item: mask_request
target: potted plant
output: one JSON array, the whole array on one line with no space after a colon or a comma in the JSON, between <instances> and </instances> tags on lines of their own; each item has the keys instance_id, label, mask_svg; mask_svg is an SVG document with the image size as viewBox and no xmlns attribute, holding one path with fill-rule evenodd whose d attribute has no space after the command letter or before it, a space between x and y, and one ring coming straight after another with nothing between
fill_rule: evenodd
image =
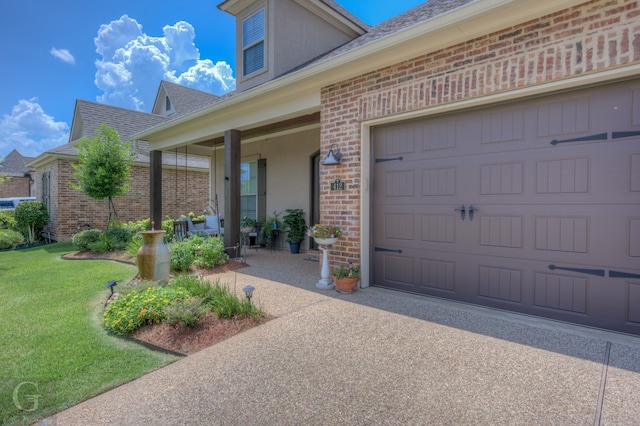
<instances>
[{"instance_id":1,"label":"potted plant","mask_svg":"<svg viewBox=\"0 0 640 426\"><path fill-rule=\"evenodd\" d=\"M342 293L351 293L356 291L358 282L360 278L360 267L350 263L346 266L341 266L333 269L332 275L336 290Z\"/></svg>"},{"instance_id":2,"label":"potted plant","mask_svg":"<svg viewBox=\"0 0 640 426\"><path fill-rule=\"evenodd\" d=\"M309 229L308 235L313 238L317 244L322 245L330 245L336 242L339 237L343 234L339 226L335 225L329 225L317 224Z\"/></svg>"},{"instance_id":3,"label":"potted plant","mask_svg":"<svg viewBox=\"0 0 640 426\"><path fill-rule=\"evenodd\" d=\"M280 214L279 212L274 211L273 216L266 218L261 229L260 234L263 240L267 247L274 248L275 243L275 239L281 230L282 223L279 218Z\"/></svg>"},{"instance_id":4,"label":"potted plant","mask_svg":"<svg viewBox=\"0 0 640 426\"><path fill-rule=\"evenodd\" d=\"M250 233L251 232L255 229L256 223L257 223L255 219L250 218L247 216L243 216L240 223L240 227L241 233L246 234Z\"/></svg>"},{"instance_id":5,"label":"potted plant","mask_svg":"<svg viewBox=\"0 0 640 426\"><path fill-rule=\"evenodd\" d=\"M286 214L283 218L283 222L288 233L287 237L287 241L290 245L290 251L293 255L299 253L300 247L300 243L304 240L306 228L306 222L303 209L287 209Z\"/></svg>"}]
</instances>

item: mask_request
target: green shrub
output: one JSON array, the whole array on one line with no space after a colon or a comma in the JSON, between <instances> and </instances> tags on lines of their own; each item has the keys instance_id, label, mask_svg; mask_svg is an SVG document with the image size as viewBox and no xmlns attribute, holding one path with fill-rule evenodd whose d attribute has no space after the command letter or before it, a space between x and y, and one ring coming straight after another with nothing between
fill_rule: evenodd
<instances>
[{"instance_id":1,"label":"green shrub","mask_svg":"<svg viewBox=\"0 0 640 426\"><path fill-rule=\"evenodd\" d=\"M212 237L210 238L206 238L199 246L199 251L196 255L194 263L198 266L204 268L212 268L216 266L221 265L227 262L229 258L228 257L224 250L224 243L222 237Z\"/></svg>"},{"instance_id":2,"label":"green shrub","mask_svg":"<svg viewBox=\"0 0 640 426\"><path fill-rule=\"evenodd\" d=\"M107 307L103 314L103 322L106 328L116 334L121 335L126 335L134 331L142 325L156 323L165 319L164 309L179 300L186 300L192 298L184 288L169 286L159 287L149 287L144 292L132 291L124 295L119 296L112 302Z\"/></svg>"},{"instance_id":3,"label":"green shrub","mask_svg":"<svg viewBox=\"0 0 640 426\"><path fill-rule=\"evenodd\" d=\"M72 242L80 251L85 251L90 250L90 245L95 242L99 241L103 231L96 229L89 229L87 230L81 231L73 235Z\"/></svg>"},{"instance_id":4,"label":"green shrub","mask_svg":"<svg viewBox=\"0 0 640 426\"><path fill-rule=\"evenodd\" d=\"M219 318L232 318L236 316L254 318L252 319L257 319L262 316L262 311L257 307L244 298L242 299L237 296L226 286L220 284L219 279L212 288L212 309Z\"/></svg>"},{"instance_id":5,"label":"green shrub","mask_svg":"<svg viewBox=\"0 0 640 426\"><path fill-rule=\"evenodd\" d=\"M137 256L138 251L142 246L144 243L143 238L141 234L136 234L132 236L131 240L127 245L126 250L128 254L134 258L138 257Z\"/></svg>"},{"instance_id":6,"label":"green shrub","mask_svg":"<svg viewBox=\"0 0 640 426\"><path fill-rule=\"evenodd\" d=\"M45 205L45 204L39 201L23 201L17 205L14 212L14 216L18 229L22 230L27 239L27 244L33 244L41 238L41 233L43 229L47 224L49 220L49 214Z\"/></svg>"},{"instance_id":7,"label":"green shrub","mask_svg":"<svg viewBox=\"0 0 640 426\"><path fill-rule=\"evenodd\" d=\"M191 241L184 241L182 242L172 243L169 247L171 254L171 269L175 271L188 271L195 258L192 243Z\"/></svg>"},{"instance_id":8,"label":"green shrub","mask_svg":"<svg viewBox=\"0 0 640 426\"><path fill-rule=\"evenodd\" d=\"M0 229L16 229L17 225L14 216L13 211L0 211Z\"/></svg>"},{"instance_id":9,"label":"green shrub","mask_svg":"<svg viewBox=\"0 0 640 426\"><path fill-rule=\"evenodd\" d=\"M2 229L0 232L0 249L4 250L5 249L11 249L23 244L25 243L24 237L21 233L11 229Z\"/></svg>"},{"instance_id":10,"label":"green shrub","mask_svg":"<svg viewBox=\"0 0 640 426\"><path fill-rule=\"evenodd\" d=\"M108 252L113 251L113 241L111 237L105 233L102 233L97 241L93 242L89 244L89 250L95 253L104 253Z\"/></svg>"},{"instance_id":11,"label":"green shrub","mask_svg":"<svg viewBox=\"0 0 640 426\"><path fill-rule=\"evenodd\" d=\"M211 284L207 279L193 275L184 274L176 276L172 281L170 285L185 288L188 293L194 297L201 298L206 305L212 306L213 292L213 288Z\"/></svg>"},{"instance_id":12,"label":"green shrub","mask_svg":"<svg viewBox=\"0 0 640 426\"><path fill-rule=\"evenodd\" d=\"M104 235L108 236L111 244L112 250L120 251L121 250L125 250L128 244L131 240L133 234L129 230L122 226L112 227L105 232Z\"/></svg>"},{"instance_id":13,"label":"green shrub","mask_svg":"<svg viewBox=\"0 0 640 426\"><path fill-rule=\"evenodd\" d=\"M198 320L206 313L210 311L203 303L203 299L201 298L192 297L191 299L179 300L164 309L166 323L190 327L194 327L198 324Z\"/></svg>"}]
</instances>

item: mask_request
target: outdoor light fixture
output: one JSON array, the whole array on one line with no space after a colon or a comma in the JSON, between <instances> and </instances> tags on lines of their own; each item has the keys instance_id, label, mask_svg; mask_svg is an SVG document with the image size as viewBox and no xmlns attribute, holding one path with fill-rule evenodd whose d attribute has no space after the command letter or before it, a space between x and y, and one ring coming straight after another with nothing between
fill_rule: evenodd
<instances>
[{"instance_id":1,"label":"outdoor light fixture","mask_svg":"<svg viewBox=\"0 0 640 426\"><path fill-rule=\"evenodd\" d=\"M256 289L252 286L248 285L243 288L243 290L245 293L246 298L250 301L248 302L251 303L251 299L254 291Z\"/></svg>"},{"instance_id":2,"label":"outdoor light fixture","mask_svg":"<svg viewBox=\"0 0 640 426\"><path fill-rule=\"evenodd\" d=\"M113 280L106 284L105 288L109 288L111 291L111 295L115 294L114 293L114 288L117 284L116 280Z\"/></svg>"},{"instance_id":3,"label":"outdoor light fixture","mask_svg":"<svg viewBox=\"0 0 640 426\"><path fill-rule=\"evenodd\" d=\"M325 165L336 165L340 164L340 160L342 156L338 147L336 144L332 144L332 145L326 158L322 164ZM335 153L334 150L334 146L335 148Z\"/></svg>"}]
</instances>

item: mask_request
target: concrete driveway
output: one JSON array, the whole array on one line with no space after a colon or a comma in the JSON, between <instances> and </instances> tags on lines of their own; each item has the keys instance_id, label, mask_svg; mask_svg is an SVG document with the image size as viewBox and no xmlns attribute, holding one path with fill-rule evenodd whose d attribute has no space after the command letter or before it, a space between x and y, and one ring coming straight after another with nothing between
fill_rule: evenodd
<instances>
[{"instance_id":1,"label":"concrete driveway","mask_svg":"<svg viewBox=\"0 0 640 426\"><path fill-rule=\"evenodd\" d=\"M314 284L319 278L319 263L304 259L307 255L253 250L247 254L250 267L225 274L221 279L239 290L248 283L256 287L254 300L276 319L71 408L47 420L48 424L69 425L378 425L474 424L640 425L640 338L430 298L370 287L349 295L317 290Z\"/></svg>"}]
</instances>

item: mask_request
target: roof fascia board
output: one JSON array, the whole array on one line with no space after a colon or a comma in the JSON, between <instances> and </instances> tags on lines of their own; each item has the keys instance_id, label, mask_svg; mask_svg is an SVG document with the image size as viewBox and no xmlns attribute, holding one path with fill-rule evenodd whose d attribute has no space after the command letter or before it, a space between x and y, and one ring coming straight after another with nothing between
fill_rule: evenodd
<instances>
[{"instance_id":1,"label":"roof fascia board","mask_svg":"<svg viewBox=\"0 0 640 426\"><path fill-rule=\"evenodd\" d=\"M366 30L333 9L320 0L293 0L298 4L317 16L334 26L351 37L355 38L366 33Z\"/></svg>"},{"instance_id":2,"label":"roof fascia board","mask_svg":"<svg viewBox=\"0 0 640 426\"><path fill-rule=\"evenodd\" d=\"M255 109L255 105L263 105L270 109L278 107L278 97L286 99L299 94L317 91L317 105L307 105L307 110L320 107L320 91L322 87L362 75L390 65L421 56L464 41L581 4L585 0L535 0L478 0L435 18L422 22L353 50L236 95L213 105L134 135L136 139L147 140L156 149L171 147L179 140L186 142L190 138L179 138L185 123L201 122L203 116L208 116L207 124L210 129L217 128L219 132L235 128L231 123L242 128L257 122L264 112ZM196 142L211 137L211 133L190 141ZM290 92L291 96L283 96L283 92ZM224 122L228 116L232 121ZM242 117L233 117L238 113Z\"/></svg>"},{"instance_id":3,"label":"roof fascia board","mask_svg":"<svg viewBox=\"0 0 640 426\"><path fill-rule=\"evenodd\" d=\"M232 15L235 16L238 14L248 6L255 0L227 0L217 6L219 9Z\"/></svg>"},{"instance_id":4,"label":"roof fascia board","mask_svg":"<svg viewBox=\"0 0 640 426\"><path fill-rule=\"evenodd\" d=\"M269 96L252 97L250 102L243 100L223 105L216 111L210 111L206 114L202 114L178 125L164 129L157 140L136 136L137 139L148 140L151 150L160 150L173 148L177 145L199 142L224 135L225 131L232 129L245 130L249 128L264 125L319 111L320 99L320 93L316 90L304 92L300 91L282 91L278 93L273 93Z\"/></svg>"}]
</instances>

